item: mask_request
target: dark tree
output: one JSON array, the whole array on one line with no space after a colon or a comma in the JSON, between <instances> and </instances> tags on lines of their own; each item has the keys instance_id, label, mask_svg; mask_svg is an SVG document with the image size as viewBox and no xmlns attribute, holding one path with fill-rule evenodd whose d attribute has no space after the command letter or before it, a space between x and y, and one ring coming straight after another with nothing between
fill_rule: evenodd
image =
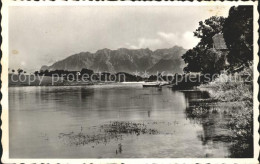
<instances>
[{"instance_id":1,"label":"dark tree","mask_svg":"<svg viewBox=\"0 0 260 164\"><path fill-rule=\"evenodd\" d=\"M215 49L209 49L207 50L201 54L201 72L205 74L206 73L210 74L211 75L215 74L215 73L219 74L223 69L225 64L225 60L224 57L220 51L216 51Z\"/></svg>"},{"instance_id":2,"label":"dark tree","mask_svg":"<svg viewBox=\"0 0 260 164\"><path fill-rule=\"evenodd\" d=\"M223 31L224 36L227 46L229 50L228 59L229 62L231 67L236 68L234 67L247 66L253 59L253 6L239 6L237 7L232 7L229 11L229 15L224 24Z\"/></svg>"},{"instance_id":3,"label":"dark tree","mask_svg":"<svg viewBox=\"0 0 260 164\"><path fill-rule=\"evenodd\" d=\"M94 71L86 68L83 68L80 72L81 75L86 74L91 75L95 72Z\"/></svg>"},{"instance_id":4,"label":"dark tree","mask_svg":"<svg viewBox=\"0 0 260 164\"><path fill-rule=\"evenodd\" d=\"M199 26L194 33L194 37L195 36L201 39L198 45L200 47L206 48L204 49L212 48L213 44L213 42L212 38L214 35L222 32L224 21L225 23L225 18L223 17L219 17L213 16L208 19L207 19L203 22L201 21L199 22Z\"/></svg>"},{"instance_id":5,"label":"dark tree","mask_svg":"<svg viewBox=\"0 0 260 164\"><path fill-rule=\"evenodd\" d=\"M34 73L36 76L40 74L38 73L40 72L36 71Z\"/></svg>"},{"instance_id":6,"label":"dark tree","mask_svg":"<svg viewBox=\"0 0 260 164\"><path fill-rule=\"evenodd\" d=\"M203 53L204 49L199 47L194 47L194 48L187 51L182 57L183 58L185 63L187 63L187 65L188 66L184 67L184 72L188 73L189 72L200 72L202 68L200 67L202 66L201 59L201 54Z\"/></svg>"},{"instance_id":7,"label":"dark tree","mask_svg":"<svg viewBox=\"0 0 260 164\"><path fill-rule=\"evenodd\" d=\"M23 71L23 70L19 68L17 71L19 75L24 72Z\"/></svg>"},{"instance_id":8,"label":"dark tree","mask_svg":"<svg viewBox=\"0 0 260 164\"><path fill-rule=\"evenodd\" d=\"M43 75L48 76L49 76L49 70L45 69L47 70L43 71Z\"/></svg>"},{"instance_id":9,"label":"dark tree","mask_svg":"<svg viewBox=\"0 0 260 164\"><path fill-rule=\"evenodd\" d=\"M219 72L219 69L216 64L217 62L219 65L219 60L221 55L211 49L213 46L213 41L212 37L217 34L222 33L223 27L224 21L225 23L225 18L223 17L219 17L213 16L208 19L207 18L204 22L202 21L199 22L199 26L194 33L194 37L195 36L201 39L197 46L192 49L188 50L182 57L187 65L184 69L184 72L191 72L214 73Z\"/></svg>"},{"instance_id":10,"label":"dark tree","mask_svg":"<svg viewBox=\"0 0 260 164\"><path fill-rule=\"evenodd\" d=\"M222 70L223 70L225 62L224 57L221 53L221 52L215 50L211 48L212 49L205 49L201 47L196 47L192 49L187 51L182 57L187 65L184 69L184 72L188 73L189 72L196 72L207 73L211 74L218 73Z\"/></svg>"}]
</instances>

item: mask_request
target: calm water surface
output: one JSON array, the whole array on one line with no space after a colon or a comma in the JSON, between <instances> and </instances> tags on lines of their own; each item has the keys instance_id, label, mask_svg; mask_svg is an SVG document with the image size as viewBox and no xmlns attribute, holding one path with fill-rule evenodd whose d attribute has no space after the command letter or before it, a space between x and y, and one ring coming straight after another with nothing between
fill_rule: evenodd
<instances>
[{"instance_id":1,"label":"calm water surface","mask_svg":"<svg viewBox=\"0 0 260 164\"><path fill-rule=\"evenodd\" d=\"M229 129L222 125L229 119L220 113L207 113L200 117L194 114L190 102L197 99L207 98L207 94L199 91L179 92L166 88L161 89L155 88L143 88L141 84L110 84L112 85L91 86L37 87L17 87L9 88L9 111L10 133L10 158L106 158L151 157L230 157L230 144L217 137L230 134ZM84 145L74 145L68 144L59 138L59 133L68 133L72 132L77 133L82 132L90 135L99 133L101 125L108 124L114 121L122 121L145 124L148 127L158 130L159 134L123 135L122 139L116 140L112 140L106 143L91 143ZM119 154L118 149L119 144L121 150Z\"/></svg>"}]
</instances>

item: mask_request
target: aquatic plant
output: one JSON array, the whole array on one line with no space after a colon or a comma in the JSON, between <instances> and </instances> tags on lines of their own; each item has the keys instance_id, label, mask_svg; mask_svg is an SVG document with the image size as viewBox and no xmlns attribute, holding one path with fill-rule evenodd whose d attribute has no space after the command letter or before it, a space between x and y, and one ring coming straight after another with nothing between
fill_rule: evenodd
<instances>
[{"instance_id":1,"label":"aquatic plant","mask_svg":"<svg viewBox=\"0 0 260 164\"><path fill-rule=\"evenodd\" d=\"M78 133L71 132L69 133L60 133L58 137L63 140L64 140L64 142L70 145L77 145L75 146L82 145L86 145L92 143L98 144L101 143L105 144L111 141L112 140L121 140L123 139L123 135L132 135L134 134L138 136L138 135L143 134L150 134L154 135L159 133L156 129L152 129L148 128L145 124L121 121L113 121L115 122L111 122L108 124L101 125L99 128L99 133L97 134L84 134L82 131L82 127L80 132ZM119 151L120 153L120 148Z\"/></svg>"},{"instance_id":2,"label":"aquatic plant","mask_svg":"<svg viewBox=\"0 0 260 164\"><path fill-rule=\"evenodd\" d=\"M154 129L150 129L143 123L144 124L138 123L127 122L119 121L115 121L109 124L102 125L101 128L104 129L105 132L109 134L136 134L137 136L141 134L158 134L158 131Z\"/></svg>"}]
</instances>

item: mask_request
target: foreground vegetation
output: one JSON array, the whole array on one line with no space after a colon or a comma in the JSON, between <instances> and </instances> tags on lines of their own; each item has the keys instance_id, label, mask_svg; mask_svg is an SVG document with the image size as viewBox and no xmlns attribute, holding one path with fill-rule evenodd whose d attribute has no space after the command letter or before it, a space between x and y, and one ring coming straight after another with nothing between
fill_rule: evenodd
<instances>
[{"instance_id":1,"label":"foreground vegetation","mask_svg":"<svg viewBox=\"0 0 260 164\"><path fill-rule=\"evenodd\" d=\"M209 18L204 21L199 22L199 26L194 33L194 36L198 37L200 41L194 48L187 51L182 57L186 64L184 71L186 73L190 73L194 72L204 74L217 75L217 77L211 76L210 82L201 81L201 85L198 87L202 90L207 90L211 96L211 100L225 106L227 114L231 117L228 125L234 134L231 140L232 142L236 142L231 150L234 157L253 157L253 6L234 6L229 9L229 14L227 18L214 16ZM195 113L202 113L197 110ZM205 111L208 112L207 108Z\"/></svg>"},{"instance_id":2,"label":"foreground vegetation","mask_svg":"<svg viewBox=\"0 0 260 164\"><path fill-rule=\"evenodd\" d=\"M248 67L239 73L239 77L237 74L229 75L225 74L221 74L218 78L211 82L207 84L201 85L199 88L202 90L207 90L210 94L212 98L216 100L220 103L230 104L231 106L226 114L230 116L230 120L228 125L233 132L234 136L232 136L232 141L235 142L232 154L235 154L235 157L252 157L253 153L253 80L253 76L252 66Z\"/></svg>"}]
</instances>

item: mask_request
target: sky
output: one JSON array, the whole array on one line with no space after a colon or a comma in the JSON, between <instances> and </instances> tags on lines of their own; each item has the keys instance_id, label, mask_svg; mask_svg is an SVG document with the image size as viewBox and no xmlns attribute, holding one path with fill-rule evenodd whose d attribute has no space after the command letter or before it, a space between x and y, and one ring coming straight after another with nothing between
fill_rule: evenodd
<instances>
[{"instance_id":1,"label":"sky","mask_svg":"<svg viewBox=\"0 0 260 164\"><path fill-rule=\"evenodd\" d=\"M126 48L132 49L147 48L153 50L172 47L176 45L181 46L187 49L193 48L198 43L199 39L193 36L193 32L198 27L198 23L212 16L221 16L228 17L229 6L200 6L194 7L184 6L155 6L100 6L83 7L75 6L74 7L68 6L41 6L35 7L23 6L9 7L9 68L14 69L22 68L28 71L39 70L42 65L50 65L71 55L82 52L95 52L100 49L107 48L111 49Z\"/></svg>"}]
</instances>

